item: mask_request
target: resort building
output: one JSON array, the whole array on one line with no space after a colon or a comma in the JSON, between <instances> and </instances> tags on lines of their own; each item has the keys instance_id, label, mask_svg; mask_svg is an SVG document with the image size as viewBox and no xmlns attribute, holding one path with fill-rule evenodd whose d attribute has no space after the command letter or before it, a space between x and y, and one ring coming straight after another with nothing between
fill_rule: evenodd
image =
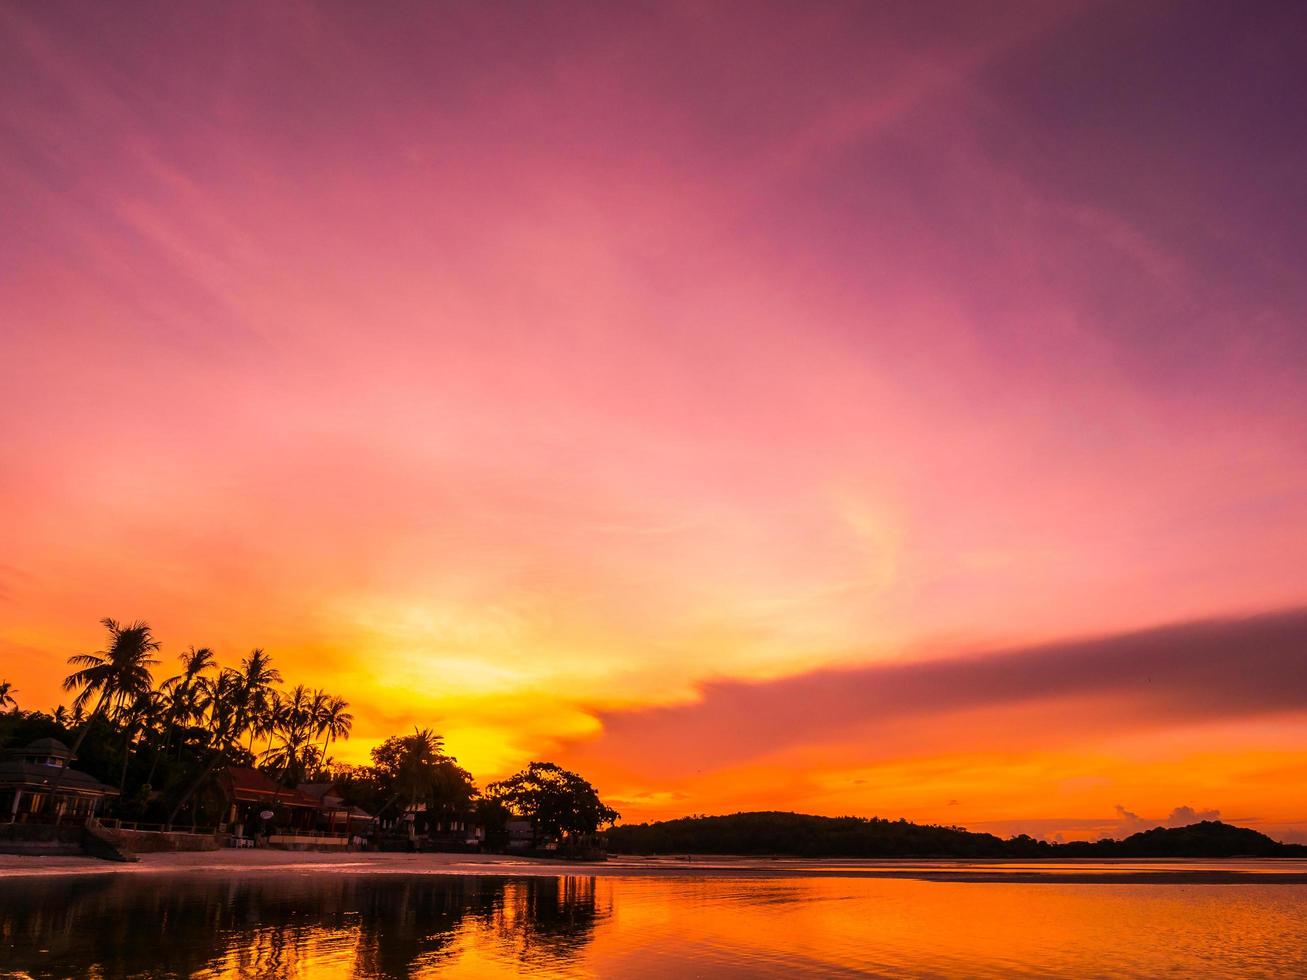
<instances>
[{"instance_id":1,"label":"resort building","mask_svg":"<svg viewBox=\"0 0 1307 980\"><path fill-rule=\"evenodd\" d=\"M506 826L507 838L507 849L516 851L529 850L536 846L535 828L532 821L525 819L513 819L508 821Z\"/></svg>"},{"instance_id":2,"label":"resort building","mask_svg":"<svg viewBox=\"0 0 1307 980\"><path fill-rule=\"evenodd\" d=\"M65 744L55 738L41 738L19 748L7 750L0 760L0 818L12 822L53 822L65 819L84 819L95 816L104 799L118 795L118 791L87 774L69 767L75 756Z\"/></svg>"},{"instance_id":3,"label":"resort building","mask_svg":"<svg viewBox=\"0 0 1307 980\"><path fill-rule=\"evenodd\" d=\"M333 782L300 783L296 790L319 801L320 810L316 826L319 831L331 834L346 834L352 837L368 836L376 819L359 807L350 805L338 791Z\"/></svg>"},{"instance_id":4,"label":"resort building","mask_svg":"<svg viewBox=\"0 0 1307 980\"><path fill-rule=\"evenodd\" d=\"M227 801L226 822L235 838L264 838L268 844L275 846L301 843L300 838L311 838L319 834L318 821L323 801L299 789L282 786L260 771L249 767L229 766L218 781ZM341 834L339 842L343 845L347 839Z\"/></svg>"},{"instance_id":5,"label":"resort building","mask_svg":"<svg viewBox=\"0 0 1307 980\"><path fill-rule=\"evenodd\" d=\"M429 825L427 834L431 847L436 850L465 851L479 851L485 842L485 826L469 815L458 816L437 818Z\"/></svg>"},{"instance_id":6,"label":"resort building","mask_svg":"<svg viewBox=\"0 0 1307 980\"><path fill-rule=\"evenodd\" d=\"M425 803L409 804L393 817L377 818L378 843L385 849L393 849L400 843L405 849L438 851L473 852L481 850L486 841L486 827L476 816L468 812L439 814L429 812Z\"/></svg>"}]
</instances>

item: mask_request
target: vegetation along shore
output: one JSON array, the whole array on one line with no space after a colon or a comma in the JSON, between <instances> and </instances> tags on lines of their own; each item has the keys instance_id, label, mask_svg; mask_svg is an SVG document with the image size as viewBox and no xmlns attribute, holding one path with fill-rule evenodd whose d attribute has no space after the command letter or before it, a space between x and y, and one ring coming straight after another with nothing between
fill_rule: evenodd
<instances>
[{"instance_id":1,"label":"vegetation along shore","mask_svg":"<svg viewBox=\"0 0 1307 980\"><path fill-rule=\"evenodd\" d=\"M191 646L175 657L175 672L162 671L161 645L147 623L103 620L108 640L102 651L72 655L63 685L72 700L49 711L23 710L11 684L0 683L0 852L57 855L84 851L127 859L137 851L261 847L322 850L501 852L550 858L601 859L608 851L633 855L725 854L860 858L1008 858L1307 857L1307 845L1280 843L1256 831L1213 821L1144 831L1120 840L1053 842L1022 835L1008 837L898 820L758 811L618 826L619 815L584 778L550 762L532 762L519 773L481 787L430 728L388 738L371 750L371 765L349 765L332 760L331 746L350 737L353 719L346 699L300 684L288 688L268 652L255 648L234 667L222 665L211 648Z\"/></svg>"},{"instance_id":2,"label":"vegetation along shore","mask_svg":"<svg viewBox=\"0 0 1307 980\"><path fill-rule=\"evenodd\" d=\"M0 680L0 850L62 854L87 844L74 830L89 825L110 854L140 850L206 849L219 846L391 850L506 850L587 858L602 856L601 830L619 818L584 778L549 762L533 762L513 776L483 786L446 751L442 737L427 727L388 738L372 749L369 765L350 765L333 760L331 746L350 737L353 719L346 699L303 684L287 686L271 655L256 647L235 666L224 666L211 648L191 646L175 657L173 671L162 670L161 644L147 623L105 619L106 643L101 651L71 655L63 687L72 699L48 711L22 709L18 690Z\"/></svg>"}]
</instances>

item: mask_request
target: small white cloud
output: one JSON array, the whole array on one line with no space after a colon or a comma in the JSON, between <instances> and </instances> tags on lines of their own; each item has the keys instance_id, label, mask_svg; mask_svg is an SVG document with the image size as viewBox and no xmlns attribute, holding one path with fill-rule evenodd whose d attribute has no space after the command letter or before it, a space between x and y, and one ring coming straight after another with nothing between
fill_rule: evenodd
<instances>
[{"instance_id":1,"label":"small white cloud","mask_svg":"<svg viewBox=\"0 0 1307 980\"><path fill-rule=\"evenodd\" d=\"M1175 807L1166 818L1157 820L1144 818L1118 804L1115 808L1117 814L1116 829L1117 835L1124 836L1159 827L1173 828L1185 826L1203 821L1211 821L1220 820L1220 811L1215 809L1197 810L1187 805Z\"/></svg>"},{"instance_id":2,"label":"small white cloud","mask_svg":"<svg viewBox=\"0 0 1307 980\"><path fill-rule=\"evenodd\" d=\"M1219 821L1221 817L1220 811L1215 809L1205 810L1196 810L1188 805L1175 807L1168 817L1164 825L1168 827L1178 827L1204 821Z\"/></svg>"}]
</instances>

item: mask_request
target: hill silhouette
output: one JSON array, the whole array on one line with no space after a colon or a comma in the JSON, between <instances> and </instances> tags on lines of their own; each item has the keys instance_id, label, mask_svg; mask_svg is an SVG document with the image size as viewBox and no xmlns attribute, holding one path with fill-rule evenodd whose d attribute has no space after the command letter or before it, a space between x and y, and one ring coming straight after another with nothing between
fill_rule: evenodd
<instances>
[{"instance_id":1,"label":"hill silhouette","mask_svg":"<svg viewBox=\"0 0 1307 980\"><path fill-rule=\"evenodd\" d=\"M1280 843L1257 831L1211 820L1177 828L1155 828L1118 840L1053 843L1024 835L1008 838L952 827L878 818L829 817L778 811L760 811L718 816L695 816L658 822L614 827L606 833L610 851L617 853L670 854L680 853L884 858L907 857L1018 858L1045 857L1307 857L1306 845Z\"/></svg>"}]
</instances>

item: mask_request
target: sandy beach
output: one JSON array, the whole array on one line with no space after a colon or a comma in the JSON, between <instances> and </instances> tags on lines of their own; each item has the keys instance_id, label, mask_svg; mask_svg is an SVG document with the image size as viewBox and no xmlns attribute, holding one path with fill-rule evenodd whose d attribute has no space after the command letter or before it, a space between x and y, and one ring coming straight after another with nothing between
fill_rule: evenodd
<instances>
[{"instance_id":1,"label":"sandy beach","mask_svg":"<svg viewBox=\"0 0 1307 980\"><path fill-rule=\"evenodd\" d=\"M670 857L618 856L605 862L581 863L500 855L376 853L332 853L226 849L218 851L141 854L138 862L120 863L82 857L0 855L1 878L94 875L167 875L258 876L328 874L413 874L527 877L800 877L901 878L931 881L1066 884L1307 884L1307 861L1278 859L1107 861L1075 862L908 860L838 860L720 856Z\"/></svg>"}]
</instances>

